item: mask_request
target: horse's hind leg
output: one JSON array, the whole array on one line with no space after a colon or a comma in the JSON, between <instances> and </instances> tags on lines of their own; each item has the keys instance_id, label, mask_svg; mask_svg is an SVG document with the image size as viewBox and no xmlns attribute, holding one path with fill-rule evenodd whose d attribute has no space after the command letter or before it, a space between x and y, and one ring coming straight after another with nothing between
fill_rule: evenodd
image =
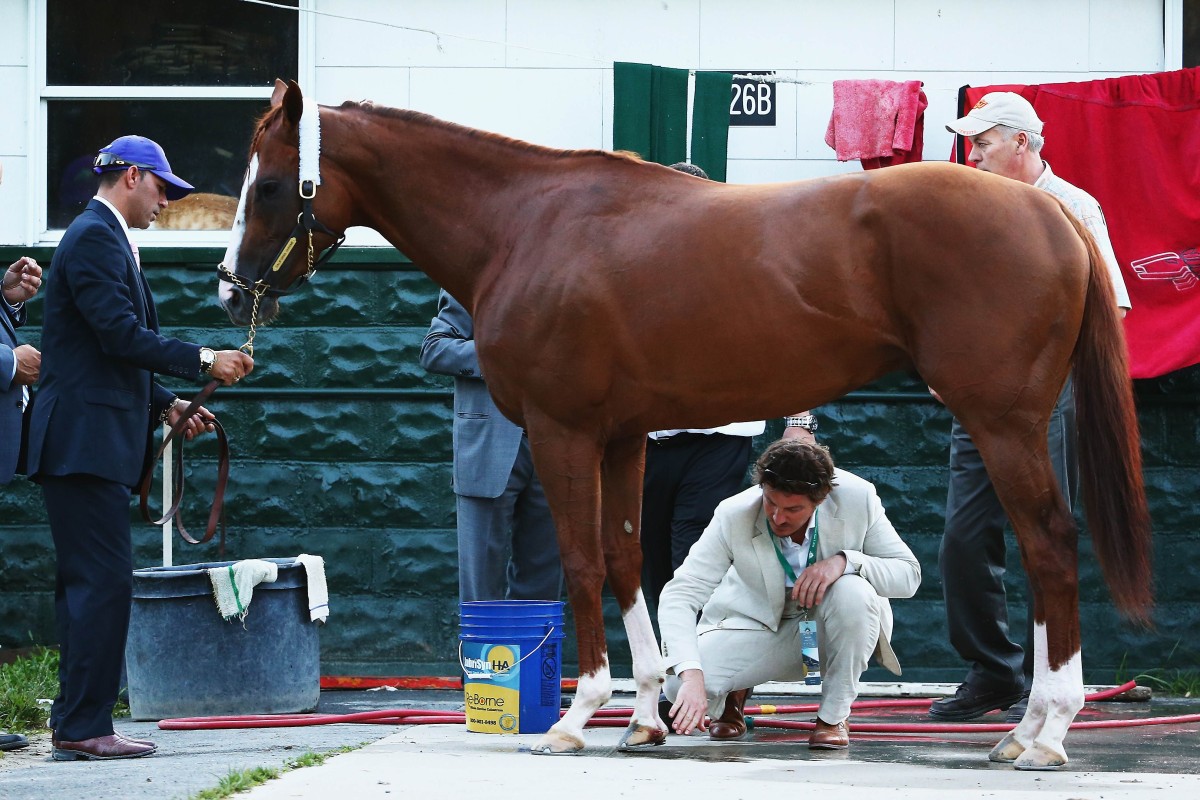
<instances>
[{"instance_id":1,"label":"horse's hind leg","mask_svg":"<svg viewBox=\"0 0 1200 800\"><path fill-rule=\"evenodd\" d=\"M981 451L994 486L1016 533L1033 597L1031 612L1035 617L1035 673L1028 711L1020 723L989 753L991 761L1012 762L1019 769L1052 769L1067 762L1063 741L1068 728L1083 705L1083 691L1078 610L1077 531L1051 468L1043 422L1030 428L996 426L972 436Z\"/></svg>"},{"instance_id":2,"label":"horse's hind leg","mask_svg":"<svg viewBox=\"0 0 1200 800\"><path fill-rule=\"evenodd\" d=\"M580 676L574 700L566 714L531 746L533 754L560 754L577 752L584 747L583 728L595 713L611 697L611 680L606 649L601 595L605 574L600 540L599 475L601 450L595 439L542 418L527 414L526 423L535 465L555 521L560 554L576 628Z\"/></svg>"},{"instance_id":3,"label":"horse's hind leg","mask_svg":"<svg viewBox=\"0 0 1200 800\"><path fill-rule=\"evenodd\" d=\"M661 658L640 584L642 556L639 533L645 447L645 436L608 442L602 466L601 478L602 496L601 531L608 582L619 604L631 649L636 692L633 718L619 745L619 749L628 750L649 745L660 745L665 741L666 731L657 711L657 699L664 676Z\"/></svg>"}]
</instances>

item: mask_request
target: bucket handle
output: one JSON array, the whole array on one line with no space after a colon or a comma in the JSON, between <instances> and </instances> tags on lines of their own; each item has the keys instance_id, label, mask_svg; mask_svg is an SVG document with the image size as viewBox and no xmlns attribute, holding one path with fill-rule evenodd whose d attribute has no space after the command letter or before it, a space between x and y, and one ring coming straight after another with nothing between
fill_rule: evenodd
<instances>
[{"instance_id":1,"label":"bucket handle","mask_svg":"<svg viewBox=\"0 0 1200 800\"><path fill-rule=\"evenodd\" d=\"M468 670L464 662L463 653L463 644L460 638L458 645L458 659L462 670L466 679L482 679L489 680L494 677L494 673L490 672L482 672L474 673ZM524 661L535 653L539 651L555 630L555 626L551 625L537 646L520 658L515 666L519 666Z\"/></svg>"}]
</instances>

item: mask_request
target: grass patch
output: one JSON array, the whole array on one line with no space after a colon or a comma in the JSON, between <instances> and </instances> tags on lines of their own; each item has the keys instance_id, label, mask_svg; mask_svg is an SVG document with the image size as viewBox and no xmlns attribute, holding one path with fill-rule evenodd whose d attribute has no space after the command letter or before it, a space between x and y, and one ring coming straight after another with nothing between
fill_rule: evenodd
<instances>
[{"instance_id":1,"label":"grass patch","mask_svg":"<svg viewBox=\"0 0 1200 800\"><path fill-rule=\"evenodd\" d=\"M1193 669L1154 669L1135 676L1137 683L1142 686L1147 686L1162 694L1187 698L1200 696L1200 671Z\"/></svg>"},{"instance_id":2,"label":"grass patch","mask_svg":"<svg viewBox=\"0 0 1200 800\"><path fill-rule=\"evenodd\" d=\"M282 768L258 767L232 771L218 782L216 787L207 789L190 796L189 800L221 800L234 794L252 789L287 772L297 769L322 765L330 757L358 749L361 745L355 746L344 746L330 751L319 753L310 750L285 762Z\"/></svg>"},{"instance_id":3,"label":"grass patch","mask_svg":"<svg viewBox=\"0 0 1200 800\"><path fill-rule=\"evenodd\" d=\"M278 769L266 767L256 767L249 769L232 771L220 780L217 787L204 790L192 796L192 800L220 800L234 794L252 789L270 780L278 777L282 773Z\"/></svg>"},{"instance_id":4,"label":"grass patch","mask_svg":"<svg viewBox=\"0 0 1200 800\"><path fill-rule=\"evenodd\" d=\"M58 691L58 675L59 655L56 650L37 646L30 654L7 664L0 665L0 730L16 733L25 733L44 730L49 710L47 706L37 703L39 699L54 698Z\"/></svg>"},{"instance_id":5,"label":"grass patch","mask_svg":"<svg viewBox=\"0 0 1200 800\"><path fill-rule=\"evenodd\" d=\"M1200 696L1200 668L1192 666L1200 661L1196 653L1182 650L1181 644L1178 640L1162 660L1163 666L1146 670L1131 677L1138 685L1150 687L1156 692L1164 695L1188 698ZM1116 673L1116 683L1121 684L1129 680L1126 661L1124 657ZM1170 666L1172 660L1186 664L1182 667Z\"/></svg>"},{"instance_id":6,"label":"grass patch","mask_svg":"<svg viewBox=\"0 0 1200 800\"><path fill-rule=\"evenodd\" d=\"M37 701L52 699L58 694L59 651L38 645L30 653L7 664L0 664L0 730L15 733L43 732L49 713L49 705ZM130 713L128 704L122 700L117 703L113 711L113 717L127 717Z\"/></svg>"}]
</instances>

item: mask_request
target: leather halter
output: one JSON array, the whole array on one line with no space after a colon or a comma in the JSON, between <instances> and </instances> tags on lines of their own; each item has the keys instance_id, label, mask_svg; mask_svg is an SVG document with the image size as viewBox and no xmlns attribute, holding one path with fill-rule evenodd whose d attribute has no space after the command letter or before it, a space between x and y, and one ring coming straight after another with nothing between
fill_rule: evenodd
<instances>
[{"instance_id":1,"label":"leather halter","mask_svg":"<svg viewBox=\"0 0 1200 800\"><path fill-rule=\"evenodd\" d=\"M218 267L218 278L254 295L256 300L255 311L262 296L280 297L292 293L306 282L315 272L317 268L328 261L345 240L345 232L339 235L318 220L312 210L317 188L320 184L320 118L319 107L315 101L306 98L298 125L299 172L298 190L301 206L296 225L288 239L282 245L263 276L251 283L221 263ZM269 277L279 272L296 245L302 239L307 245L307 271L285 287L273 285ZM335 240L332 246L318 257L313 242L314 231L326 234ZM244 214L244 194L238 214Z\"/></svg>"},{"instance_id":2,"label":"leather halter","mask_svg":"<svg viewBox=\"0 0 1200 800\"><path fill-rule=\"evenodd\" d=\"M339 235L315 218L313 207L316 191L316 183L311 180L300 181L298 189L302 209L297 218L297 223L290 236L280 248L268 271L252 285L243 277L228 269L223 262L218 265L218 276L220 280L228 282L252 294L274 297L286 296L301 287L315 272L318 267L326 263L340 247L345 239L345 233ZM303 239L307 243L307 271L285 287L273 286L268 279L270 275L278 272L298 242ZM334 238L335 242L317 258L313 241L313 232L319 232Z\"/></svg>"}]
</instances>

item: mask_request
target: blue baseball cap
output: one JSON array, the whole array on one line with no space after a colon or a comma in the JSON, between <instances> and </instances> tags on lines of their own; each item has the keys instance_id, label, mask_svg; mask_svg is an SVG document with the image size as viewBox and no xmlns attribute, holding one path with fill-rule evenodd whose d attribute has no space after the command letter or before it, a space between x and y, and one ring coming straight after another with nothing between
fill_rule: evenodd
<instances>
[{"instance_id":1,"label":"blue baseball cap","mask_svg":"<svg viewBox=\"0 0 1200 800\"><path fill-rule=\"evenodd\" d=\"M98 174L106 171L123 170L133 166L153 172L167 183L166 195L168 200L173 201L178 200L194 190L194 186L173 174L163 150L157 143L145 137L135 135L121 136L99 151L93 163L93 171Z\"/></svg>"}]
</instances>

